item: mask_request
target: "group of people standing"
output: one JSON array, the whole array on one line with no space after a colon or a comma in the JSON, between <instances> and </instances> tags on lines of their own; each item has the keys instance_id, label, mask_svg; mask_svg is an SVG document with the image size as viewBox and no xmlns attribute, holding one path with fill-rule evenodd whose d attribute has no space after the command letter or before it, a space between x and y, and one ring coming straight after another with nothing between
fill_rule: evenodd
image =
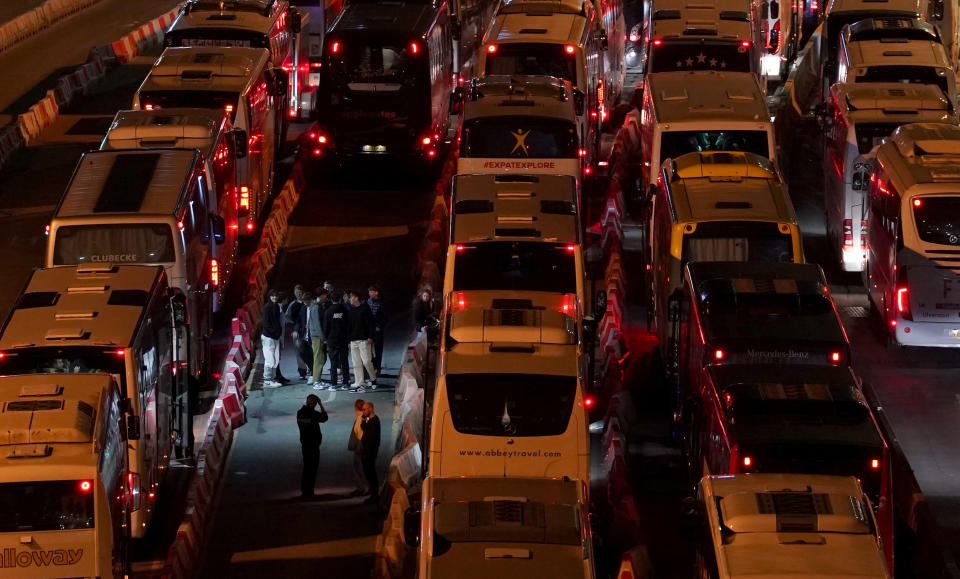
<instances>
[{"instance_id":1,"label":"group of people standing","mask_svg":"<svg viewBox=\"0 0 960 579\"><path fill-rule=\"evenodd\" d=\"M295 286L292 300L284 306L279 291L271 289L262 311L262 329L261 342L264 361L263 388L276 388L289 381L280 374L279 363L283 340L289 328L289 335L296 347L299 377L316 390L347 390L350 379L350 361L353 366L354 380L350 391L362 393L369 389L377 389L376 381L382 369L385 328L389 318L377 285L369 286L366 297L353 290L342 292L334 289L329 281L312 293L304 290L302 285ZM329 359L329 382L322 381L322 370Z\"/></svg>"},{"instance_id":2,"label":"group of people standing","mask_svg":"<svg viewBox=\"0 0 960 579\"><path fill-rule=\"evenodd\" d=\"M373 402L357 399L354 404L355 418L346 447L353 455L353 470L357 487L354 495L369 495L364 504L374 504L379 502L379 486L376 468L376 458L380 447L381 430L379 417L375 413ZM319 465L319 449L322 439L320 424L328 421L328 415L318 396L314 394L309 394L303 407L298 410L297 416L303 460L301 483L301 499L308 500L315 498L315 486L316 476Z\"/></svg>"}]
</instances>

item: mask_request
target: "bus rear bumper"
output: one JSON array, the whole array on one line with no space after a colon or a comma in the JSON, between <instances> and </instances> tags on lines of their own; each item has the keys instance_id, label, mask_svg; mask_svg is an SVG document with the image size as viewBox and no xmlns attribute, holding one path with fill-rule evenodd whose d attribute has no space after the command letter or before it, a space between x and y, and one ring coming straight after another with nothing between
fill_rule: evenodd
<instances>
[{"instance_id":1,"label":"bus rear bumper","mask_svg":"<svg viewBox=\"0 0 960 579\"><path fill-rule=\"evenodd\" d=\"M895 331L895 338L898 344L904 346L912 346L946 348L960 348L960 317L954 322L921 322L906 320L898 316Z\"/></svg>"}]
</instances>

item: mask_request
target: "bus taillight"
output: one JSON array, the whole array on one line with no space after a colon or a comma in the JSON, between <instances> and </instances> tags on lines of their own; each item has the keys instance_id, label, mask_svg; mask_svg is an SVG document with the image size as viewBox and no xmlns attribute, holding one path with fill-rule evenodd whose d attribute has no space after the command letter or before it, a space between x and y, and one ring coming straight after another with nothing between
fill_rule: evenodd
<instances>
[{"instance_id":1,"label":"bus taillight","mask_svg":"<svg viewBox=\"0 0 960 579\"><path fill-rule=\"evenodd\" d=\"M830 362L833 364L838 364L842 361L842 356L840 352L838 351L834 351L830 353Z\"/></svg>"},{"instance_id":2,"label":"bus taillight","mask_svg":"<svg viewBox=\"0 0 960 579\"><path fill-rule=\"evenodd\" d=\"M213 287L219 287L220 278L219 271L219 265L217 259L210 259L210 282Z\"/></svg>"},{"instance_id":3,"label":"bus taillight","mask_svg":"<svg viewBox=\"0 0 960 579\"><path fill-rule=\"evenodd\" d=\"M151 111L154 110L154 106L152 104L148 103L146 103L143 108L147 111Z\"/></svg>"},{"instance_id":4,"label":"bus taillight","mask_svg":"<svg viewBox=\"0 0 960 579\"><path fill-rule=\"evenodd\" d=\"M660 39L654 39L651 43L655 46L661 46L663 41Z\"/></svg>"},{"instance_id":5,"label":"bus taillight","mask_svg":"<svg viewBox=\"0 0 960 579\"><path fill-rule=\"evenodd\" d=\"M714 352L714 359L718 361L720 361L724 359L725 358L725 354L724 350L720 349L716 349Z\"/></svg>"},{"instance_id":6,"label":"bus taillight","mask_svg":"<svg viewBox=\"0 0 960 579\"><path fill-rule=\"evenodd\" d=\"M456 298L458 309L458 311L464 311L466 308L466 301L464 296L462 292L456 292Z\"/></svg>"},{"instance_id":7,"label":"bus taillight","mask_svg":"<svg viewBox=\"0 0 960 579\"><path fill-rule=\"evenodd\" d=\"M565 50L566 54L570 55L574 54L576 49L574 45L569 44L565 46Z\"/></svg>"},{"instance_id":8,"label":"bus taillight","mask_svg":"<svg viewBox=\"0 0 960 579\"><path fill-rule=\"evenodd\" d=\"M128 508L132 511L136 511L140 509L142 505L141 492L141 478L138 472L129 472L127 476L127 494Z\"/></svg>"},{"instance_id":9,"label":"bus taillight","mask_svg":"<svg viewBox=\"0 0 960 579\"><path fill-rule=\"evenodd\" d=\"M416 42L411 42L409 46L410 52L413 54L418 54L419 52L419 44Z\"/></svg>"},{"instance_id":10,"label":"bus taillight","mask_svg":"<svg viewBox=\"0 0 960 579\"><path fill-rule=\"evenodd\" d=\"M240 209L246 210L250 210L250 198L249 187L245 185L240 187L239 205Z\"/></svg>"},{"instance_id":11,"label":"bus taillight","mask_svg":"<svg viewBox=\"0 0 960 579\"><path fill-rule=\"evenodd\" d=\"M495 44L491 44L487 46L487 52L491 54L496 53L497 49L497 45Z\"/></svg>"},{"instance_id":12,"label":"bus taillight","mask_svg":"<svg viewBox=\"0 0 960 579\"><path fill-rule=\"evenodd\" d=\"M92 481L88 480L82 480L79 484L80 491L86 493L91 491L93 487Z\"/></svg>"},{"instance_id":13,"label":"bus taillight","mask_svg":"<svg viewBox=\"0 0 960 579\"><path fill-rule=\"evenodd\" d=\"M909 299L909 292L908 288L904 286L905 287L898 287L896 291L896 295L897 309L900 316L908 320L912 320L912 316Z\"/></svg>"},{"instance_id":14,"label":"bus taillight","mask_svg":"<svg viewBox=\"0 0 960 579\"><path fill-rule=\"evenodd\" d=\"M880 460L875 458L871 460L870 465L871 469L876 470L880 469Z\"/></svg>"},{"instance_id":15,"label":"bus taillight","mask_svg":"<svg viewBox=\"0 0 960 579\"><path fill-rule=\"evenodd\" d=\"M331 53L336 54L340 52L341 44L339 41L336 41L331 44Z\"/></svg>"},{"instance_id":16,"label":"bus taillight","mask_svg":"<svg viewBox=\"0 0 960 579\"><path fill-rule=\"evenodd\" d=\"M745 470L750 469L753 465L752 457L748 456L744 456L742 459L742 464Z\"/></svg>"},{"instance_id":17,"label":"bus taillight","mask_svg":"<svg viewBox=\"0 0 960 579\"><path fill-rule=\"evenodd\" d=\"M843 238L843 246L845 249L853 246L852 219L844 219L842 224Z\"/></svg>"},{"instance_id":18,"label":"bus taillight","mask_svg":"<svg viewBox=\"0 0 960 579\"><path fill-rule=\"evenodd\" d=\"M595 401L593 397L591 396L587 396L585 397L584 398L584 406L589 409L590 408L594 405Z\"/></svg>"},{"instance_id":19,"label":"bus taillight","mask_svg":"<svg viewBox=\"0 0 960 579\"><path fill-rule=\"evenodd\" d=\"M51 227L48 223L44 228L44 234L47 236L49 236L51 229Z\"/></svg>"}]
</instances>

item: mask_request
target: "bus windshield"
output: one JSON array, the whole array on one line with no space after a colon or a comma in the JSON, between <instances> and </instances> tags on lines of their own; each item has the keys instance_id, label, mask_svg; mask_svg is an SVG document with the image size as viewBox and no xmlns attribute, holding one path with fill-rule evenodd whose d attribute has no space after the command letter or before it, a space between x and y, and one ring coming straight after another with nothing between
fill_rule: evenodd
<instances>
[{"instance_id":1,"label":"bus windshield","mask_svg":"<svg viewBox=\"0 0 960 579\"><path fill-rule=\"evenodd\" d=\"M898 127L900 123L855 123L855 133L858 151L862 155L871 151L874 146L881 144L882 140L890 136L894 129Z\"/></svg>"},{"instance_id":2,"label":"bus windshield","mask_svg":"<svg viewBox=\"0 0 960 579\"><path fill-rule=\"evenodd\" d=\"M485 75L518 75L551 76L570 81L575 87L582 88L578 86L576 53L570 54L566 53L565 45L549 43L506 43L497 45L495 52L487 52Z\"/></svg>"},{"instance_id":3,"label":"bus windshield","mask_svg":"<svg viewBox=\"0 0 960 579\"><path fill-rule=\"evenodd\" d=\"M454 277L454 291L477 291L492 290L515 291L539 291L563 293L577 293L577 275L574 254L568 251L565 245L534 241L530 242L488 242L463 245L464 249L457 252Z\"/></svg>"},{"instance_id":4,"label":"bus windshield","mask_svg":"<svg viewBox=\"0 0 960 579\"><path fill-rule=\"evenodd\" d=\"M659 45L653 44L649 73L696 70L716 70L738 72L752 72L752 47L741 45L740 41L726 42L705 42L698 40L693 42L680 40L665 40Z\"/></svg>"},{"instance_id":5,"label":"bus windshield","mask_svg":"<svg viewBox=\"0 0 960 579\"><path fill-rule=\"evenodd\" d=\"M666 159L674 159L683 154L692 152L715 151L736 151L753 153L765 158L769 158L768 135L766 131L758 130L735 130L729 131L716 130L712 131L664 131L661 135L659 167Z\"/></svg>"},{"instance_id":6,"label":"bus windshield","mask_svg":"<svg viewBox=\"0 0 960 579\"><path fill-rule=\"evenodd\" d=\"M530 374L446 374L447 397L454 428L460 433L472 435L524 437L539 436L559 436L567 430L576 395L577 381L576 376L565 376Z\"/></svg>"},{"instance_id":7,"label":"bus windshield","mask_svg":"<svg viewBox=\"0 0 960 579\"><path fill-rule=\"evenodd\" d=\"M239 93L231 91L189 90L157 90L140 92L140 104L142 109L147 110L174 108L199 108L225 110L231 113L231 119L235 120L239 98Z\"/></svg>"},{"instance_id":8,"label":"bus windshield","mask_svg":"<svg viewBox=\"0 0 960 579\"><path fill-rule=\"evenodd\" d=\"M0 533L93 529L95 525L94 492L95 488L93 480L59 480L57 481L41 481L0 483Z\"/></svg>"},{"instance_id":9,"label":"bus windshield","mask_svg":"<svg viewBox=\"0 0 960 579\"><path fill-rule=\"evenodd\" d=\"M53 265L70 265L92 263L171 263L176 261L173 237L170 225L163 223L132 223L128 224L99 224L62 226L56 229L55 233Z\"/></svg>"},{"instance_id":10,"label":"bus windshield","mask_svg":"<svg viewBox=\"0 0 960 579\"><path fill-rule=\"evenodd\" d=\"M791 235L780 233L778 223L746 221L699 222L693 233L684 235L683 252L683 262L706 261L745 261L790 262L794 260Z\"/></svg>"},{"instance_id":11,"label":"bus windshield","mask_svg":"<svg viewBox=\"0 0 960 579\"><path fill-rule=\"evenodd\" d=\"M960 245L960 196L944 196L940 197L929 197L915 198L912 203L914 218L920 239L925 242L946 245Z\"/></svg>"},{"instance_id":12,"label":"bus windshield","mask_svg":"<svg viewBox=\"0 0 960 579\"><path fill-rule=\"evenodd\" d=\"M270 48L269 36L249 29L234 28L196 27L170 31L165 34L165 42L167 46L222 47L237 47Z\"/></svg>"},{"instance_id":13,"label":"bus windshield","mask_svg":"<svg viewBox=\"0 0 960 579\"><path fill-rule=\"evenodd\" d=\"M466 124L461 136L460 156L467 158L578 158L578 141L575 123L560 120L534 119L527 117L517 118L488 118L476 119Z\"/></svg>"}]
</instances>

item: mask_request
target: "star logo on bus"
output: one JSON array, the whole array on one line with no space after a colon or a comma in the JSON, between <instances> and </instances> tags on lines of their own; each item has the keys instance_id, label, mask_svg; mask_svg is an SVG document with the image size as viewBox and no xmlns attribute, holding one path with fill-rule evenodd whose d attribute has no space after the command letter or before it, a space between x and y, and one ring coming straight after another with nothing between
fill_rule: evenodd
<instances>
[{"instance_id":1,"label":"star logo on bus","mask_svg":"<svg viewBox=\"0 0 960 579\"><path fill-rule=\"evenodd\" d=\"M517 130L519 131L511 131L511 133L514 137L516 141L514 146L510 153L512 155L519 150L522 152L523 156L530 156L525 141L530 131Z\"/></svg>"},{"instance_id":2,"label":"star logo on bus","mask_svg":"<svg viewBox=\"0 0 960 579\"><path fill-rule=\"evenodd\" d=\"M719 64L721 69L725 69L727 65L728 64L724 61L721 61Z\"/></svg>"},{"instance_id":3,"label":"star logo on bus","mask_svg":"<svg viewBox=\"0 0 960 579\"><path fill-rule=\"evenodd\" d=\"M693 59L688 57L685 61L686 65L689 66L693 66L694 61Z\"/></svg>"},{"instance_id":4,"label":"star logo on bus","mask_svg":"<svg viewBox=\"0 0 960 579\"><path fill-rule=\"evenodd\" d=\"M716 67L718 63L717 59L715 58L710 58L709 61L708 61L711 67Z\"/></svg>"},{"instance_id":5,"label":"star logo on bus","mask_svg":"<svg viewBox=\"0 0 960 579\"><path fill-rule=\"evenodd\" d=\"M706 61L707 56L701 51L696 57L697 59L697 63L700 64L705 63Z\"/></svg>"}]
</instances>

